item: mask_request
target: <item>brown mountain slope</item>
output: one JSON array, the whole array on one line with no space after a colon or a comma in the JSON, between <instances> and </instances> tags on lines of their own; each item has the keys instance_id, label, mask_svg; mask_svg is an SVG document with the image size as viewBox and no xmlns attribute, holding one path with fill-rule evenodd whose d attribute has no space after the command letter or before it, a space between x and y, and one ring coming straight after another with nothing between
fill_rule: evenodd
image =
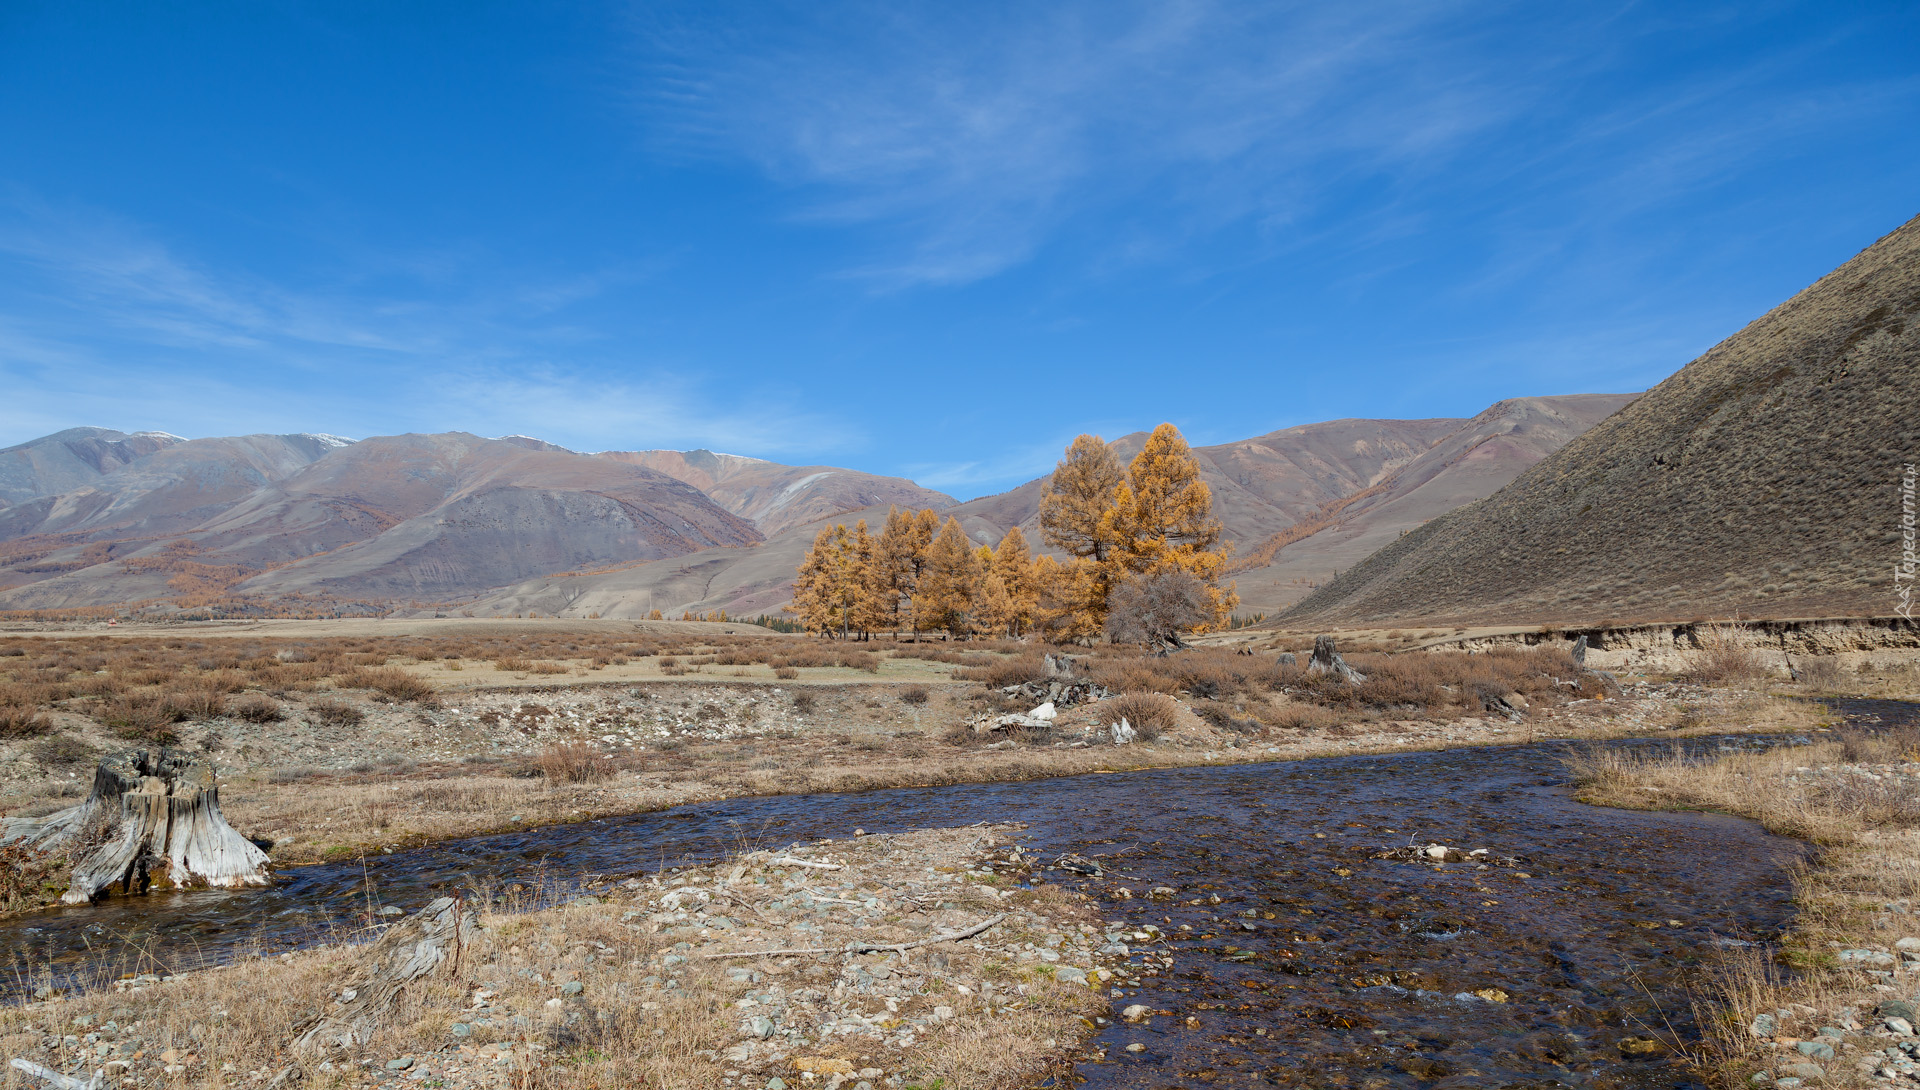
<instances>
[{"instance_id":1,"label":"brown mountain slope","mask_svg":"<svg viewBox=\"0 0 1920 1090\"><path fill-rule=\"evenodd\" d=\"M1228 541L1254 543L1294 523L1324 503L1372 485L1468 423L1455 417L1414 421L1348 419L1296 426L1239 442L1194 448L1204 479L1214 494L1214 514L1221 519ZM1038 508L1048 477L1040 477L1008 492L963 503L952 511L976 540L993 541L1017 523L1034 543L1039 541ZM1123 466L1139 451L1148 433L1138 431L1108 443Z\"/></svg>"},{"instance_id":2,"label":"brown mountain slope","mask_svg":"<svg viewBox=\"0 0 1920 1090\"><path fill-rule=\"evenodd\" d=\"M463 607L479 616L512 615L531 611L546 616L585 616L593 612L608 618L642 618L656 606L673 619L687 609L700 614L720 609L737 618L777 612L791 600L795 572L820 529L837 522L853 523L863 518L876 527L885 521L886 507L843 512L817 522L793 527L754 547L708 549L682 556L589 573L546 575L511 586Z\"/></svg>"},{"instance_id":3,"label":"brown mountain slope","mask_svg":"<svg viewBox=\"0 0 1920 1090\"><path fill-rule=\"evenodd\" d=\"M193 527L166 535L191 542L193 565L220 568L235 593L267 596L321 593L354 598L431 598L476 593L550 571L670 556L717 545L747 545L762 539L750 523L720 509L696 489L663 474L535 444L451 434L380 437L335 450L290 476L260 486ZM156 561L180 555L177 548L157 545L0 592L0 608L24 609L112 603L166 595L179 566Z\"/></svg>"},{"instance_id":4,"label":"brown mountain slope","mask_svg":"<svg viewBox=\"0 0 1920 1090\"><path fill-rule=\"evenodd\" d=\"M901 478L887 477L829 466L790 466L757 459L699 449L685 452L666 450L600 452L596 457L642 466L694 485L724 509L753 521L768 536L842 512L889 505L946 510L957 502L951 497Z\"/></svg>"},{"instance_id":5,"label":"brown mountain slope","mask_svg":"<svg viewBox=\"0 0 1920 1090\"><path fill-rule=\"evenodd\" d=\"M1243 554L1335 501L1353 499L1343 519L1316 526L1318 533L1264 558L1256 569L1238 575L1245 612L1278 609L1308 592L1308 580L1354 563L1384 541L1460 502L1484 496L1630 399L1632 395L1576 395L1504 401L1470 420L1344 420L1288 428L1253 439L1195 450L1230 539L1243 542ZM610 617L642 616L653 606L669 613L723 609L735 616L775 611L789 600L794 571L821 526L865 518L876 528L885 520L884 505L833 514L771 534L766 543L745 549L719 549L601 572L535 578L483 598L470 607L481 613L599 614ZM1037 546L1039 498L1046 478L952 508L974 540L993 544L1013 525L1021 525ZM1146 433L1135 433L1110 444L1124 462L1137 452Z\"/></svg>"},{"instance_id":6,"label":"brown mountain slope","mask_svg":"<svg viewBox=\"0 0 1920 1090\"><path fill-rule=\"evenodd\" d=\"M1632 401L1638 394L1587 394L1513 399L1497 403L1373 485L1335 500L1268 540L1246 544L1238 552L1234 574L1245 612L1270 612L1294 603L1336 571L1344 570L1414 527L1497 490L1529 468Z\"/></svg>"},{"instance_id":7,"label":"brown mountain slope","mask_svg":"<svg viewBox=\"0 0 1920 1090\"><path fill-rule=\"evenodd\" d=\"M106 428L82 427L69 429L0 450L0 506L83 487L116 469L182 440L178 437L159 432L125 433Z\"/></svg>"},{"instance_id":8,"label":"brown mountain slope","mask_svg":"<svg viewBox=\"0 0 1920 1090\"><path fill-rule=\"evenodd\" d=\"M0 542L55 533L74 541L152 538L189 531L246 499L262 486L290 477L347 442L330 437L299 434L175 440L72 489L23 501L0 513Z\"/></svg>"},{"instance_id":9,"label":"brown mountain slope","mask_svg":"<svg viewBox=\"0 0 1920 1090\"><path fill-rule=\"evenodd\" d=\"M1896 611L1895 565L1901 561L1902 473L1920 448L1920 220L1916 218L1723 342L1627 407L1495 493L1392 543L1285 615L1288 625L1422 620L1589 621L1713 616L1884 615Z\"/></svg>"}]
</instances>

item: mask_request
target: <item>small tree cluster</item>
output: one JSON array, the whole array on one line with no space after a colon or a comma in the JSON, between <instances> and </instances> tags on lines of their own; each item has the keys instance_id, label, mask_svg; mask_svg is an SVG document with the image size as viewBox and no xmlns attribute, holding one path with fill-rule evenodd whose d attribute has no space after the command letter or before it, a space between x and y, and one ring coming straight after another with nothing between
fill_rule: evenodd
<instances>
[{"instance_id":1,"label":"small tree cluster","mask_svg":"<svg viewBox=\"0 0 1920 1090\"><path fill-rule=\"evenodd\" d=\"M1174 426L1166 422L1156 428L1125 471L1098 436L1081 435L1068 447L1044 494L1039 514L1046 543L1066 551L1072 559L1053 583L1061 592L1055 626L1072 639L1106 631L1110 638L1162 647L1179 646L1179 634L1226 626L1239 599L1232 585L1220 586L1227 558L1219 521L1211 515L1211 495L1189 446Z\"/></svg>"},{"instance_id":2,"label":"small tree cluster","mask_svg":"<svg viewBox=\"0 0 1920 1090\"><path fill-rule=\"evenodd\" d=\"M808 631L848 638L866 638L877 632L939 632L959 638L979 634L1018 635L1029 630L1043 613L1037 574L1050 557L1037 564L1019 527L1009 530L997 547L974 544L953 516L942 523L931 508L915 512L891 508L881 534L874 536L863 519L850 529L843 523L821 530L798 570L792 608Z\"/></svg>"}]
</instances>

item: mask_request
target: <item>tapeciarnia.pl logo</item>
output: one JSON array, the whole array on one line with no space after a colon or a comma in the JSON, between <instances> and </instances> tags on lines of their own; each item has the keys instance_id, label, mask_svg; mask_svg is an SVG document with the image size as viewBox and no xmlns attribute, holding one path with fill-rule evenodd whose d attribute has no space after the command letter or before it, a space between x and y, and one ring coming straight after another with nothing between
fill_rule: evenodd
<instances>
[{"instance_id":1,"label":"tapeciarnia.pl logo","mask_svg":"<svg viewBox=\"0 0 1920 1090\"><path fill-rule=\"evenodd\" d=\"M1902 549L1899 561L1896 565L1894 579L1897 600L1895 612L1911 622L1913 604L1912 597L1913 583L1920 566L1920 557L1916 557L1916 479L1920 474L1914 463L1906 463L1901 484L1901 516L1900 520Z\"/></svg>"}]
</instances>

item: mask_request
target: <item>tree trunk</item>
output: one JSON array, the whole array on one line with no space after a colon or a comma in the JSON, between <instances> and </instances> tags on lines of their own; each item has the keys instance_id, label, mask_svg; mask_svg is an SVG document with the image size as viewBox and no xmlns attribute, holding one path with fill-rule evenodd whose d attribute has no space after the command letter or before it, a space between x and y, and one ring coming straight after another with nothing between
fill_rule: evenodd
<instances>
[{"instance_id":1,"label":"tree trunk","mask_svg":"<svg viewBox=\"0 0 1920 1090\"><path fill-rule=\"evenodd\" d=\"M1308 673L1330 672L1338 679L1352 683L1364 682L1366 677L1346 664L1335 648L1335 643L1332 637L1324 635L1317 637L1308 667Z\"/></svg>"},{"instance_id":2,"label":"tree trunk","mask_svg":"<svg viewBox=\"0 0 1920 1090\"><path fill-rule=\"evenodd\" d=\"M441 897L394 927L374 943L365 967L353 974L340 994L341 1006L304 1028L292 1044L296 1050L310 1051L366 1045L396 1008L408 984L433 972L450 956L456 958L456 972L461 948L476 924L473 914L464 911L464 904L452 897Z\"/></svg>"},{"instance_id":3,"label":"tree trunk","mask_svg":"<svg viewBox=\"0 0 1920 1090\"><path fill-rule=\"evenodd\" d=\"M88 903L118 881L125 892L144 892L156 870L164 870L176 889L200 884L224 888L268 885L267 854L228 825L219 807L217 783L209 763L187 754L165 749L156 751L133 750L106 757L98 766L90 795L82 803L41 819L0 819L0 843L16 843L41 852L68 851L74 855L71 886L61 899L68 904Z\"/></svg>"}]
</instances>

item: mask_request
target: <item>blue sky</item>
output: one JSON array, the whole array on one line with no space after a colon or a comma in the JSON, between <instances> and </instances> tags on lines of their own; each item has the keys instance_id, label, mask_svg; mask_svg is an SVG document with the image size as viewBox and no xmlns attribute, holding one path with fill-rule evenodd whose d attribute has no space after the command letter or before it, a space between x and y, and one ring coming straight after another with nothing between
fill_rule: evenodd
<instances>
[{"instance_id":1,"label":"blue sky","mask_svg":"<svg viewBox=\"0 0 1920 1090\"><path fill-rule=\"evenodd\" d=\"M968 498L1044 473L1078 431L1115 436L1171 419L1196 443L1223 442L1321 418L1468 415L1505 396L1643 389L1920 211L1920 8L1910 4L1157 3L611 4L299 2L143 4L12 1L0 21L0 446L80 423L200 436L264 431L528 433L581 450L697 447L902 474Z\"/></svg>"}]
</instances>

